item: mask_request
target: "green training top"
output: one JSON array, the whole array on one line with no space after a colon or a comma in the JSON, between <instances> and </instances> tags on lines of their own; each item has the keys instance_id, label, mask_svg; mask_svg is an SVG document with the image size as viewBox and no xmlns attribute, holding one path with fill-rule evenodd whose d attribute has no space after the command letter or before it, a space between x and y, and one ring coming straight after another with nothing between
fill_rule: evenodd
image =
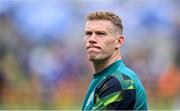
<instances>
[{"instance_id":1,"label":"green training top","mask_svg":"<svg viewBox=\"0 0 180 111\"><path fill-rule=\"evenodd\" d=\"M120 110L124 109L131 110L147 110L147 102L146 93L143 86L135 73L125 66L122 60L118 60L112 64L104 69L100 72L94 74L93 79L92 79L85 97L83 104L82 110Z\"/></svg>"}]
</instances>

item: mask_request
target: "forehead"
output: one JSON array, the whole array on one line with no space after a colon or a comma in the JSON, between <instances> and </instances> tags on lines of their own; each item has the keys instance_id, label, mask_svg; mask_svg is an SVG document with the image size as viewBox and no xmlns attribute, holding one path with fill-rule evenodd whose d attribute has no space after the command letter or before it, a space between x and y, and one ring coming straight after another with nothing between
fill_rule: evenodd
<instances>
[{"instance_id":1,"label":"forehead","mask_svg":"<svg viewBox=\"0 0 180 111\"><path fill-rule=\"evenodd\" d=\"M102 20L89 20L91 21L87 21L85 26L85 30L110 30L113 26L114 25L110 22L112 21Z\"/></svg>"}]
</instances>

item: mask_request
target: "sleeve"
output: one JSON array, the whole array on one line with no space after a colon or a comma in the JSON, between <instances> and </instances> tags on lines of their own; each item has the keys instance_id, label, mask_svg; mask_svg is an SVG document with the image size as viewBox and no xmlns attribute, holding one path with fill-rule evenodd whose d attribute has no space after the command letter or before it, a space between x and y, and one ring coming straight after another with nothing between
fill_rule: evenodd
<instances>
[{"instance_id":1,"label":"sleeve","mask_svg":"<svg viewBox=\"0 0 180 111\"><path fill-rule=\"evenodd\" d=\"M123 89L120 82L117 78L113 76L109 76L98 85L95 91L94 105L92 109L95 110L133 110L135 104L136 94L135 88L132 81L129 77L123 76L124 80L125 79L122 83L123 83ZM125 89L124 87L125 85Z\"/></svg>"}]
</instances>

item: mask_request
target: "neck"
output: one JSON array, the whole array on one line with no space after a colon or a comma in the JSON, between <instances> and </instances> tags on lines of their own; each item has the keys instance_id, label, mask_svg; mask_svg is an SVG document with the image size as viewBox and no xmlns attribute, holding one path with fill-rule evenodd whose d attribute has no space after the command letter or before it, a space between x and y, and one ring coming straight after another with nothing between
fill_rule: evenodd
<instances>
[{"instance_id":1,"label":"neck","mask_svg":"<svg viewBox=\"0 0 180 111\"><path fill-rule=\"evenodd\" d=\"M117 56L112 56L109 58L108 59L96 62L93 62L95 73L97 73L101 71L116 61L121 59L121 56L119 55Z\"/></svg>"}]
</instances>

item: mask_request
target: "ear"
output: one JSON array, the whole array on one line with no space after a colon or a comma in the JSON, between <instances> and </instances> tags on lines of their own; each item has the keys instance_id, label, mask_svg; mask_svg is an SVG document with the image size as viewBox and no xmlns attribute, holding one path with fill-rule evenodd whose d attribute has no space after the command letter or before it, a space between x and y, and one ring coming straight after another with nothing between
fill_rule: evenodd
<instances>
[{"instance_id":1,"label":"ear","mask_svg":"<svg viewBox=\"0 0 180 111\"><path fill-rule=\"evenodd\" d=\"M122 35L120 35L118 36L116 42L117 40L116 45L116 47L114 48L119 49L124 43L124 36Z\"/></svg>"}]
</instances>

